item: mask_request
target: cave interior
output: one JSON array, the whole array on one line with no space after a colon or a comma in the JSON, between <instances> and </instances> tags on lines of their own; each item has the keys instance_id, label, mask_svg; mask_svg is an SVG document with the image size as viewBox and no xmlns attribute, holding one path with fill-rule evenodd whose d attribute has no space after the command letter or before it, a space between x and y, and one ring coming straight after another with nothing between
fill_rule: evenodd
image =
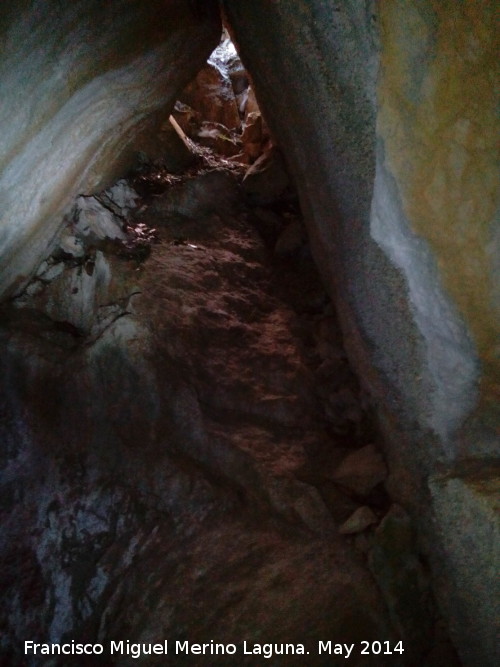
<instances>
[{"instance_id":1,"label":"cave interior","mask_svg":"<svg viewBox=\"0 0 500 667\"><path fill-rule=\"evenodd\" d=\"M458 3L311 0L307 2L164 0L97 1L17 0L1 11L0 30L5 47L0 59L2 150L0 154L0 562L0 665L165 665L197 665L328 664L348 658L356 665L491 667L498 664L500 505L498 324L500 288L495 78L498 68L493 1Z\"/></svg>"}]
</instances>

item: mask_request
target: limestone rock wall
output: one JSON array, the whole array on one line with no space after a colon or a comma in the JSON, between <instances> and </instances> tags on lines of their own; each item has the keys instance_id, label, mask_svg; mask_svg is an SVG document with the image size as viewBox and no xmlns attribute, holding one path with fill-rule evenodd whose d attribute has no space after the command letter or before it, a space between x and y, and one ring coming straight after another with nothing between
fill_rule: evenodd
<instances>
[{"instance_id":1,"label":"limestone rock wall","mask_svg":"<svg viewBox=\"0 0 500 667\"><path fill-rule=\"evenodd\" d=\"M178 0L156 0L149 2L114 0L105 3L95 0L62 3L58 0L19 0L2 9L0 28L2 51L0 59L0 94L2 101L0 112L0 296L10 293L25 282L43 256L62 219L62 214L77 194L96 191L112 183L129 165L137 150L142 149L153 124L165 119L178 91L194 76L218 41L221 28L216 3Z\"/></svg>"},{"instance_id":2,"label":"limestone rock wall","mask_svg":"<svg viewBox=\"0 0 500 667\"><path fill-rule=\"evenodd\" d=\"M479 628L470 601L479 595L471 562L458 554L474 545L476 556L482 560L489 548L473 530L487 520L484 516L459 537L449 535L458 520L435 479L446 470L454 478L457 461L474 457L491 489L492 458L498 455L498 339L498 224L494 216L498 200L494 140L494 79L499 74L493 53L498 47L493 27L494 2L378 2L319 0L289 3L260 1L223 3L244 63L252 75L259 103L295 177L317 262L336 299L350 356L378 405L393 476L392 492L413 511L436 574L435 587L464 660L495 664L490 648L479 649L472 636L492 636L493 626ZM447 578L448 564L460 561L461 591ZM460 504L470 504L465 493Z\"/></svg>"},{"instance_id":3,"label":"limestone rock wall","mask_svg":"<svg viewBox=\"0 0 500 667\"><path fill-rule=\"evenodd\" d=\"M401 576L378 556L369 569L364 558L372 537L358 534L388 516L390 502L380 487L387 470L372 441L373 427L361 404L359 387L347 364L331 307L308 254L272 258L272 242L265 244L251 221L259 208L247 207L234 172L202 167L158 191L157 169L150 175L154 196L143 199L123 181L99 196L78 199L78 223L61 234L61 249L45 262L21 297L1 305L0 316L0 651L5 665L41 664L44 658L23 653L26 636L36 642L97 641L105 645L103 664L132 665L165 665L165 656L111 655L108 641L169 642L169 656L178 638L241 644L267 636L279 643L298 637L311 653L307 665L323 665L325 657L315 652L321 638L333 636L359 645L361 640L405 640L405 655L395 655L394 667L412 665L429 650L429 633L413 632L414 613L396 622L373 578L379 575L389 595L403 583L409 590L402 607L423 608L413 600L420 574L415 567ZM144 247L109 243L125 216L128 230L148 229L156 242ZM263 656L242 655L214 658L216 664L261 665ZM301 221L293 208L276 221L284 232ZM376 551L392 551L382 522ZM191 666L214 664L210 656L193 654L187 661ZM272 664L303 665L303 659L285 656ZM379 665L377 656L359 656L363 665ZM50 659L50 665L67 667L71 658ZM368 512L368 526L348 519ZM145 174L134 180L145 194ZM424 605L425 616L432 619L432 608ZM405 556L413 550L405 539Z\"/></svg>"},{"instance_id":4,"label":"limestone rock wall","mask_svg":"<svg viewBox=\"0 0 500 667\"><path fill-rule=\"evenodd\" d=\"M389 1L381 6L380 17L382 42L380 75L378 85L378 113L377 129L380 145L377 155L377 175L372 213L372 234L404 273L409 286L415 321L424 336L433 379L433 412L429 416L430 425L444 437L450 436L477 401L476 383L480 380L481 401L488 423L498 419L498 342L499 306L498 181L495 166L499 157L496 139L496 94L498 37L493 29L495 8L494 2L467 3L462 7L452 2L397 3ZM397 188L390 205L383 191L391 191L390 179ZM471 441L468 448L475 453L481 443Z\"/></svg>"}]
</instances>

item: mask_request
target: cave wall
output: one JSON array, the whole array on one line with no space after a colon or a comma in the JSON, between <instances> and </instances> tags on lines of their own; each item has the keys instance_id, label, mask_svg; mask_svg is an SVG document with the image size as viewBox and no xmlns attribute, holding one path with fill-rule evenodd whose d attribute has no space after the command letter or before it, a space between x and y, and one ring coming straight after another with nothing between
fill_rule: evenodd
<instances>
[{"instance_id":1,"label":"cave wall","mask_svg":"<svg viewBox=\"0 0 500 667\"><path fill-rule=\"evenodd\" d=\"M479 396L485 420L498 418L498 317L499 313L498 232L498 189L495 166L497 161L495 81L499 72L496 57L498 38L493 31L494 3L465 3L462 8L455 3L389 3L381 5L380 15L382 43L378 98L377 134L381 145L377 153L377 175L371 222L372 234L395 264L403 271L409 286L415 320L426 341L429 363L433 370L434 410L429 423L444 439L453 439L454 432L478 401L475 385L480 381ZM383 191L390 191L390 178L395 178L399 205L386 206ZM466 446L475 454L481 444L472 440ZM440 285L444 297L435 290L436 283Z\"/></svg>"},{"instance_id":2,"label":"cave wall","mask_svg":"<svg viewBox=\"0 0 500 667\"><path fill-rule=\"evenodd\" d=\"M116 0L104 3L97 0L85 0L67 3L56 0L20 0L3 7L0 22L2 53L0 60L0 93L2 100L0 112L0 193L1 209L0 236L0 296L13 293L23 286L45 254L67 208L78 194L97 191L114 182L136 159L137 151L147 149L149 136L156 123L164 120L178 90L191 80L216 44L220 34L220 20L216 4L178 0L155 0L151 2Z\"/></svg>"},{"instance_id":3,"label":"cave wall","mask_svg":"<svg viewBox=\"0 0 500 667\"><path fill-rule=\"evenodd\" d=\"M375 402L387 442L386 452L392 471L391 492L411 509L419 527L422 546L432 564L436 595L466 664L493 664L495 657L493 617L498 588L489 566L479 583L474 562L498 563L493 532L498 536L498 518L490 491L498 482L498 376L498 231L494 128L494 78L499 72L494 53L498 46L493 28L494 2L383 2L317 0L308 2L255 1L222 3L244 61L253 77L259 102L296 180L316 260L337 303L350 356ZM495 515L496 528L487 528ZM467 529L460 528L467 516Z\"/></svg>"}]
</instances>

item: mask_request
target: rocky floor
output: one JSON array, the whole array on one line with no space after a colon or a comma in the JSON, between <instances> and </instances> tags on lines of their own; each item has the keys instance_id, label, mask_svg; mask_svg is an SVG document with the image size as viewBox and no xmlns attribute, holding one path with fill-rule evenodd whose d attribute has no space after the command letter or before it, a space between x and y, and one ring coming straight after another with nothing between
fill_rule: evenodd
<instances>
[{"instance_id":1,"label":"rocky floor","mask_svg":"<svg viewBox=\"0 0 500 667\"><path fill-rule=\"evenodd\" d=\"M128 219L130 229L139 230L130 248L93 239L79 256L55 253L26 292L3 309L2 408L4 495L2 505L3 567L2 644L8 665L79 664L83 663L28 661L19 654L24 639L154 642L174 640L232 642L239 646L238 658L170 656L169 665L262 664L262 655L242 655L242 643L302 643L310 655L274 657L267 664L343 664L344 657L318 655L318 641L357 645L349 664L430 665L454 661L435 629L424 568L414 551L407 515L390 501L384 487L386 471L365 397L348 365L334 311L311 260L299 210L291 192L259 206L242 191L240 170L211 164L174 180L156 173L135 180L142 197ZM404 654L360 656L361 641L388 641L392 647L403 640ZM165 664L163 657L107 657L108 665Z\"/></svg>"}]
</instances>

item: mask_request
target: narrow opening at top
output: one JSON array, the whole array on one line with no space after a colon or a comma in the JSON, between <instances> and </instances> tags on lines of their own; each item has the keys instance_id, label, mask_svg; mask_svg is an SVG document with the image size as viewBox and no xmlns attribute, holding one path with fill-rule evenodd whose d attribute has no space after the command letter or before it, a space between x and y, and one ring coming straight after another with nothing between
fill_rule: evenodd
<instances>
[{"instance_id":1,"label":"narrow opening at top","mask_svg":"<svg viewBox=\"0 0 500 667\"><path fill-rule=\"evenodd\" d=\"M272 147L272 141L269 130L257 102L251 79L240 58L236 48L225 28L219 44L212 53L204 66L180 94L173 111L172 116L189 139L235 162L249 165L254 163L260 156Z\"/></svg>"}]
</instances>

